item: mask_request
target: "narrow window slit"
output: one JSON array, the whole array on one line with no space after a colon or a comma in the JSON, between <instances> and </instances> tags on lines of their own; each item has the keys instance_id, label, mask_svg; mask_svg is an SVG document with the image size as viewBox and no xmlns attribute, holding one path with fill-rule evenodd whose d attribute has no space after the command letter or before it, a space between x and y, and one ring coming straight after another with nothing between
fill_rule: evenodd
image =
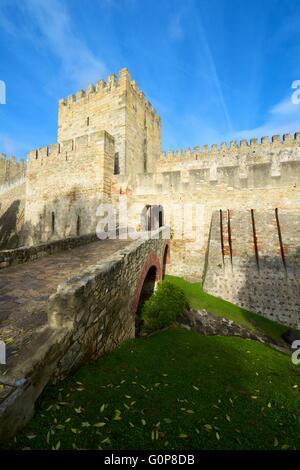
<instances>
[{"instance_id":1,"label":"narrow window slit","mask_svg":"<svg viewBox=\"0 0 300 470\"><path fill-rule=\"evenodd\" d=\"M119 175L120 173L120 167L119 158L119 154L120 153L116 152L114 158L114 173L115 175Z\"/></svg>"},{"instance_id":2,"label":"narrow window slit","mask_svg":"<svg viewBox=\"0 0 300 470\"><path fill-rule=\"evenodd\" d=\"M55 230L55 214L56 213L52 212L51 217L51 227L52 235L54 234Z\"/></svg>"}]
</instances>

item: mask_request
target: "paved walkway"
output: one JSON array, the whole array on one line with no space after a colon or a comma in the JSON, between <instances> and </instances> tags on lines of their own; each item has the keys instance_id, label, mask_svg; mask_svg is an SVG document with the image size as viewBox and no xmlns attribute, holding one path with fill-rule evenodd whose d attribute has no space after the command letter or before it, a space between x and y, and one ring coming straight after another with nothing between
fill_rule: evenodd
<instances>
[{"instance_id":1,"label":"paved walkway","mask_svg":"<svg viewBox=\"0 0 300 470\"><path fill-rule=\"evenodd\" d=\"M21 348L30 343L32 336L42 329L47 322L47 300L51 294L55 292L58 285L67 279L74 276L84 269L103 261L112 254L128 245L130 241L110 240L105 240L78 247L68 251L64 251L33 261L0 270L0 339L6 341L8 356L17 356Z\"/></svg>"}]
</instances>

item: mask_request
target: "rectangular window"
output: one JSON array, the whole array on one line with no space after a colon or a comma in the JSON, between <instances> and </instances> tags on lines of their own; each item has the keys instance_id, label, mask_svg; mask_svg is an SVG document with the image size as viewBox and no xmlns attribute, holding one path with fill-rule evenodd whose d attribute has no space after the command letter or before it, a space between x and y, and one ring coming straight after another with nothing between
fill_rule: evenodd
<instances>
[{"instance_id":1,"label":"rectangular window","mask_svg":"<svg viewBox=\"0 0 300 470\"><path fill-rule=\"evenodd\" d=\"M119 158L119 154L120 153L116 152L114 158L114 173L115 175L119 175L120 173Z\"/></svg>"},{"instance_id":2,"label":"rectangular window","mask_svg":"<svg viewBox=\"0 0 300 470\"><path fill-rule=\"evenodd\" d=\"M56 213L52 212L51 217L51 226L52 234L54 234L55 230L55 214Z\"/></svg>"}]
</instances>

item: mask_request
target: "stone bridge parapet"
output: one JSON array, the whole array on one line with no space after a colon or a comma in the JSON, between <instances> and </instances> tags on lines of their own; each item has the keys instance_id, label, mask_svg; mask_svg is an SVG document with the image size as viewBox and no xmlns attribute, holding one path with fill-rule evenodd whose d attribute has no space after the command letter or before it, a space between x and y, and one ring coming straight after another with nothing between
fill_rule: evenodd
<instances>
[{"instance_id":1,"label":"stone bridge parapet","mask_svg":"<svg viewBox=\"0 0 300 470\"><path fill-rule=\"evenodd\" d=\"M75 272L73 277L62 282L47 300L48 322L33 333L31 342L18 356L8 360L7 366L0 366L0 382L1 386L0 401L0 442L9 439L30 420L34 412L34 404L48 382L58 382L83 364L112 350L122 342L135 336L135 316L142 284L149 268L156 266L156 281L161 279L165 270L164 264L170 257L165 255L169 249L169 241L163 237L164 227L158 230L158 237L154 239L138 239L119 249L109 256L100 256L97 263Z\"/></svg>"}]
</instances>

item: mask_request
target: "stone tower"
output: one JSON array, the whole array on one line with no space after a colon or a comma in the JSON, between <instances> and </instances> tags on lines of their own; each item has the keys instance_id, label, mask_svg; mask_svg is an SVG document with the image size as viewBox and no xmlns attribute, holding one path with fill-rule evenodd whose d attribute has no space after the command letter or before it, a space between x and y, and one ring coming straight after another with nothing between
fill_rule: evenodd
<instances>
[{"instance_id":1,"label":"stone tower","mask_svg":"<svg viewBox=\"0 0 300 470\"><path fill-rule=\"evenodd\" d=\"M82 135L88 135L103 130L108 132L115 138L115 159L114 166L116 174L125 175L130 181L130 176L140 173L151 172L155 170L155 164L161 154L161 120L149 102L138 88L136 82L132 80L127 69L122 69L117 77L113 74L108 77L107 82L100 80L95 85L89 85L85 91L81 90L75 94L59 101L58 120L58 142L62 143L66 140L73 139Z\"/></svg>"}]
</instances>

